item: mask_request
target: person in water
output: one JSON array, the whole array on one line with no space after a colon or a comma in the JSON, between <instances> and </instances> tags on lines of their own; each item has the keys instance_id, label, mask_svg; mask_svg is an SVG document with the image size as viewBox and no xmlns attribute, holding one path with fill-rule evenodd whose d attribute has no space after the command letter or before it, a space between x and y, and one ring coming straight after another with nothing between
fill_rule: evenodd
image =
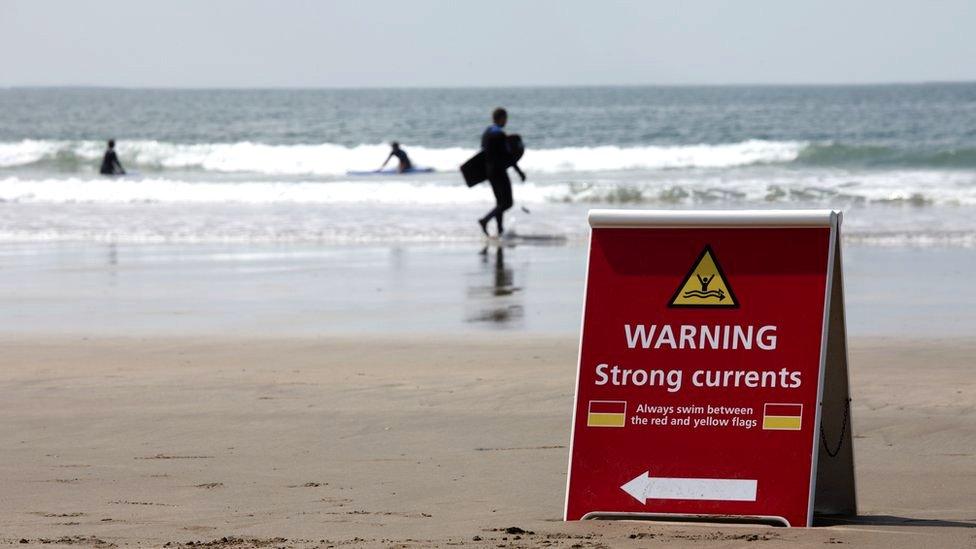
<instances>
[{"instance_id":1,"label":"person in water","mask_svg":"<svg viewBox=\"0 0 976 549\"><path fill-rule=\"evenodd\" d=\"M411 170L412 166L411 162L407 154L400 146L398 142L395 141L390 144L392 149L389 155L382 165L377 171L381 171L387 164L391 158L395 157L399 160L398 171L400 174Z\"/></svg>"},{"instance_id":2,"label":"person in water","mask_svg":"<svg viewBox=\"0 0 976 549\"><path fill-rule=\"evenodd\" d=\"M107 144L107 149L104 154L100 170L101 175L121 175L126 173L120 163L114 150L115 144L115 140L109 140Z\"/></svg>"},{"instance_id":3,"label":"person in water","mask_svg":"<svg viewBox=\"0 0 976 549\"><path fill-rule=\"evenodd\" d=\"M494 218L497 226L497 233L500 238L504 234L503 221L504 212L513 206L513 196L511 182L507 173L507 167L513 166L523 182L526 180L526 175L517 165L508 146L507 137L503 129L507 122L507 111L500 107L495 109L492 115L493 124L486 129L482 135L481 147L485 154L487 178L491 185L496 201L496 206L483 217L477 221L485 235L489 234L487 228L489 221Z\"/></svg>"}]
</instances>

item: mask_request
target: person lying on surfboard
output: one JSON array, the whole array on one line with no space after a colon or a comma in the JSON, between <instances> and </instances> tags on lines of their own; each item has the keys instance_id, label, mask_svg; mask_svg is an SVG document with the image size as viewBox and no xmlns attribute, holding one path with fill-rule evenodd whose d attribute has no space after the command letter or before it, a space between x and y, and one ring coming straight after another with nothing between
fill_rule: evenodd
<instances>
[{"instance_id":1,"label":"person lying on surfboard","mask_svg":"<svg viewBox=\"0 0 976 549\"><path fill-rule=\"evenodd\" d=\"M395 141L390 144L392 149L389 155L381 166L377 171L381 171L387 164L392 157L397 157L399 161L398 170L399 173L404 173L412 169L412 164L407 154L400 146L398 142Z\"/></svg>"}]
</instances>

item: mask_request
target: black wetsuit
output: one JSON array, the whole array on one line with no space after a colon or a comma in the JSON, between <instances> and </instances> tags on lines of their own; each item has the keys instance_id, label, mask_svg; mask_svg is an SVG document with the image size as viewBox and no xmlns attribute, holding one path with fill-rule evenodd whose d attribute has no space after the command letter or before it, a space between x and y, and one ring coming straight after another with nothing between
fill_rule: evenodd
<instances>
[{"instance_id":1,"label":"black wetsuit","mask_svg":"<svg viewBox=\"0 0 976 549\"><path fill-rule=\"evenodd\" d=\"M399 161L401 171L407 171L412 169L412 165L407 154L403 150L398 148L391 151L390 155L397 157Z\"/></svg>"},{"instance_id":2,"label":"black wetsuit","mask_svg":"<svg viewBox=\"0 0 976 549\"><path fill-rule=\"evenodd\" d=\"M486 222L495 217L499 235L503 232L503 213L513 206L513 200L512 185L507 173L507 168L513 164L511 154L508 148L507 137L502 128L496 125L492 125L485 130L482 137L482 148L485 153L487 178L491 185L496 201L496 206L482 219Z\"/></svg>"},{"instance_id":3,"label":"black wetsuit","mask_svg":"<svg viewBox=\"0 0 976 549\"><path fill-rule=\"evenodd\" d=\"M125 174L125 171L119 162L114 149L108 149L105 153L100 169L100 173L103 175L108 175Z\"/></svg>"}]
</instances>

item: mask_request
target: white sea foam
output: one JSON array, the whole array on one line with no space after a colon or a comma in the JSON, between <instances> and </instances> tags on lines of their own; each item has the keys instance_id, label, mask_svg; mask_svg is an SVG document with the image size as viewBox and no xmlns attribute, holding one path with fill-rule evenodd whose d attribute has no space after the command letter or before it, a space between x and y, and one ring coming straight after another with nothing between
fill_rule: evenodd
<instances>
[{"instance_id":1,"label":"white sea foam","mask_svg":"<svg viewBox=\"0 0 976 549\"><path fill-rule=\"evenodd\" d=\"M114 203L151 202L276 204L280 203L329 204L398 204L405 205L428 204L432 205L483 202L490 196L486 185L474 191L459 183L453 184L373 180L322 182L194 182L154 178L77 178L34 180L11 177L0 180L0 200L11 202L73 203L78 202ZM519 189L519 199L537 202L545 201L562 189L549 186L525 185Z\"/></svg>"},{"instance_id":2,"label":"white sea foam","mask_svg":"<svg viewBox=\"0 0 976 549\"><path fill-rule=\"evenodd\" d=\"M741 143L708 145L620 147L612 146L588 147L574 147L536 150L526 154L525 168L553 172L625 170L633 169L712 168L733 167L761 163L781 163L795 160L805 143L799 142L783 142L756 140L750 140Z\"/></svg>"},{"instance_id":3,"label":"white sea foam","mask_svg":"<svg viewBox=\"0 0 976 549\"><path fill-rule=\"evenodd\" d=\"M53 155L63 148L70 147L70 143L61 141L37 140L23 140L18 142L0 142L0 167L10 167L34 163L42 159L46 156Z\"/></svg>"},{"instance_id":4,"label":"white sea foam","mask_svg":"<svg viewBox=\"0 0 976 549\"><path fill-rule=\"evenodd\" d=\"M485 212L489 204L435 205L406 207L377 204L366 207L355 204L254 205L242 204L143 203L122 204L94 203L53 204L49 203L7 204L0 207L0 242L84 241L93 242L260 243L365 243L410 242L422 243L477 242L482 238L473 220ZM976 247L976 227L966 212L947 208L933 212L939 219L922 223L900 207L845 208L845 237L848 241L873 246L908 247ZM580 244L586 241L585 205L560 203L533 206L531 215L515 208L505 219L510 233L546 237L563 242Z\"/></svg>"},{"instance_id":5,"label":"white sea foam","mask_svg":"<svg viewBox=\"0 0 976 549\"><path fill-rule=\"evenodd\" d=\"M240 172L273 175L305 175L336 176L351 171L375 169L390 150L386 144L366 144L350 147L334 144L273 145L248 142L197 144L180 144L148 140L120 142L117 148L122 164L167 169L185 169L232 173ZM801 142L750 140L741 143L629 147L609 146L530 149L520 164L524 169L544 173L554 173L580 171L593 172L643 169L648 170L683 168L720 168L762 163L781 163L795 160L805 144ZM25 140L0 143L0 167L21 166L43 161L55 162L58 157L96 163L103 150L103 143L91 141L66 141ZM476 152L473 148L450 147L435 148L405 145L415 164L434 168L439 171L456 171L459 165Z\"/></svg>"},{"instance_id":6,"label":"white sea foam","mask_svg":"<svg viewBox=\"0 0 976 549\"><path fill-rule=\"evenodd\" d=\"M763 204L819 204L900 203L916 205L976 206L976 174L966 171L890 171L852 174L845 172L783 173L747 173L665 174L654 177L602 177L573 180L557 175L536 178L531 182L514 186L517 201L535 203L567 202L571 203L675 206ZM331 180L264 181L196 180L171 179L159 176L111 178L96 176L63 178L11 176L0 179L0 200L8 202L43 202L56 203L89 202L103 203L156 202L272 204L276 203L430 205L479 203L491 198L486 184L468 189L455 173L406 178L376 177Z\"/></svg>"},{"instance_id":7,"label":"white sea foam","mask_svg":"<svg viewBox=\"0 0 976 549\"><path fill-rule=\"evenodd\" d=\"M113 242L444 242L476 240L480 234L473 222L494 202L487 184L468 189L455 171L404 177L319 177L200 173L151 173L145 177L104 178L96 175L2 171L0 177L0 241L79 240ZM593 173L544 173L514 187L516 203L533 211L530 216L516 206L506 220L518 231L584 241L586 233L585 211L592 206L651 208L775 208L830 207L846 209L845 234L853 241L878 246L943 246L976 247L976 221L971 212L976 204L976 173L969 170L871 170L815 169L775 166L741 166L730 169L646 170ZM15 151L24 158L48 145L35 143L33 153L25 147ZM92 142L91 153L96 158L101 150Z\"/></svg>"}]
</instances>

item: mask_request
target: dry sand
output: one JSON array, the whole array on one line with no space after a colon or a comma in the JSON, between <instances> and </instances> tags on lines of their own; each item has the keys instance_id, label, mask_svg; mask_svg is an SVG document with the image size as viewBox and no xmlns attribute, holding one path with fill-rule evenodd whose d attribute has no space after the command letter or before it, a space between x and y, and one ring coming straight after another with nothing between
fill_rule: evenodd
<instances>
[{"instance_id":1,"label":"dry sand","mask_svg":"<svg viewBox=\"0 0 976 549\"><path fill-rule=\"evenodd\" d=\"M310 547L315 546L656 547L788 547L839 544L870 547L976 547L976 342L856 340L852 350L856 462L861 516L830 526L799 530L759 526L597 521L561 523L577 342L570 338L532 339L501 336L495 340L355 339L24 339L3 341L0 367L0 544L126 546Z\"/></svg>"}]
</instances>

